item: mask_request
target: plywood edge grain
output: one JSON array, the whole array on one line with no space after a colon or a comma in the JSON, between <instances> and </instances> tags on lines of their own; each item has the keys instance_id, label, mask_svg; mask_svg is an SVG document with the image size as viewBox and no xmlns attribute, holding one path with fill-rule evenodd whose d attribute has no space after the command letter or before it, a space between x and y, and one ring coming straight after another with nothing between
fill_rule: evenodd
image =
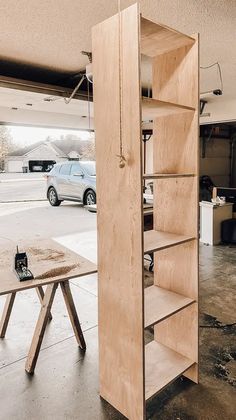
<instances>
[{"instance_id":1,"label":"plywood edge grain","mask_svg":"<svg viewBox=\"0 0 236 420\"><path fill-rule=\"evenodd\" d=\"M196 176L195 174L191 173L171 173L155 173L151 174L144 174L143 177L145 179L162 179L175 178L179 178L192 177Z\"/></svg>"}]
</instances>

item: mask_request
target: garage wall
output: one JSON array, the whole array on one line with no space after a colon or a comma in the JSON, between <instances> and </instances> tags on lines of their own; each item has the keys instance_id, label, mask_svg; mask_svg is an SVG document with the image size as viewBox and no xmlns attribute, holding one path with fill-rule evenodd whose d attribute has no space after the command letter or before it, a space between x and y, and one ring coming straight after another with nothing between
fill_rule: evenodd
<instances>
[{"instance_id":1,"label":"garage wall","mask_svg":"<svg viewBox=\"0 0 236 420\"><path fill-rule=\"evenodd\" d=\"M228 100L224 98L224 94L223 96L219 96L217 97L213 95L209 95L211 96L204 98L209 101L208 102L205 107L204 110L204 114L210 114L210 116L201 116L200 120L201 124L217 123L219 122L236 121L236 100Z\"/></svg>"},{"instance_id":2,"label":"garage wall","mask_svg":"<svg viewBox=\"0 0 236 420\"><path fill-rule=\"evenodd\" d=\"M204 155L204 142L202 138L200 138L200 175L209 175L212 179L215 185L228 187L230 180L230 140L226 139L212 138L205 143L205 158Z\"/></svg>"}]
</instances>

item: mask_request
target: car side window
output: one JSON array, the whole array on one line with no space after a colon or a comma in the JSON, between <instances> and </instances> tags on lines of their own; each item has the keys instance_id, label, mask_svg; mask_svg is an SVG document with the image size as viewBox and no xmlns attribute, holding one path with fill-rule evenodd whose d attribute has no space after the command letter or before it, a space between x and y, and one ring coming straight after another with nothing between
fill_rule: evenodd
<instances>
[{"instance_id":1,"label":"car side window","mask_svg":"<svg viewBox=\"0 0 236 420\"><path fill-rule=\"evenodd\" d=\"M60 165L56 165L58 166L55 166L51 169L50 174L53 175L58 174L60 171L61 166Z\"/></svg>"},{"instance_id":2,"label":"car side window","mask_svg":"<svg viewBox=\"0 0 236 420\"><path fill-rule=\"evenodd\" d=\"M71 171L71 175L78 174L82 173L82 172L81 168L79 164L72 164Z\"/></svg>"},{"instance_id":3,"label":"car side window","mask_svg":"<svg viewBox=\"0 0 236 420\"><path fill-rule=\"evenodd\" d=\"M69 164L64 164L66 165L62 165L60 171L60 175L69 175L70 173L71 165Z\"/></svg>"}]
</instances>

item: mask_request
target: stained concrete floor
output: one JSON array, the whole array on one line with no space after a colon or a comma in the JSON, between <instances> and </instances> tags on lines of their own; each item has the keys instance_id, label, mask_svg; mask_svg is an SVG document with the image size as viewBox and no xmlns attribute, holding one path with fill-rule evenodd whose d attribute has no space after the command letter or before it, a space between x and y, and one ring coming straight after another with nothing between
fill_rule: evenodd
<instances>
[{"instance_id":1,"label":"stained concrete floor","mask_svg":"<svg viewBox=\"0 0 236 420\"><path fill-rule=\"evenodd\" d=\"M62 419L97 420L121 420L125 418L104 401L99 398L98 387L97 311L97 285L96 274L85 278L71 281L72 290L87 342L86 355L79 351L64 307L62 296L58 292L53 308L53 319L48 326L34 376L28 376L23 369L39 308L38 299L34 290L19 293L17 298L6 339L0 341L0 420L16 420L58 420ZM179 379L149 403L147 409L147 418L154 420L217 420L223 418L227 420L236 420L236 272L236 248L219 246L215 247L200 246L200 384L196 385L185 379ZM151 275L146 271L146 285L152 281ZM0 310L5 300L0 297Z\"/></svg>"}]
</instances>

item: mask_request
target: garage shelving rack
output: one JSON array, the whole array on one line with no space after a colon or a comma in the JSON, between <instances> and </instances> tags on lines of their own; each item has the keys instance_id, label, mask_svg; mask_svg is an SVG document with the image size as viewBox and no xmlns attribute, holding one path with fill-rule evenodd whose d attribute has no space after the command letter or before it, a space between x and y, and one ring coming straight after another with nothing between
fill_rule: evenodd
<instances>
[{"instance_id":1,"label":"garage shelving rack","mask_svg":"<svg viewBox=\"0 0 236 420\"><path fill-rule=\"evenodd\" d=\"M198 122L198 73L198 35L188 36L144 18L140 15L139 6L135 4L94 27L92 35L93 43L93 73L97 176L98 233L99 327L99 349L100 395L128 418L134 420L146 419L146 402L182 374L198 383ZM143 154L141 136L142 120L153 120L153 174L143 174ZM154 229L143 233L143 177L153 179L154 187L153 215ZM152 98L142 98L140 77L141 53L152 58ZM154 252L154 284L144 290L144 254ZM145 345L144 332L150 326L154 326L154 340Z\"/></svg>"}]
</instances>

